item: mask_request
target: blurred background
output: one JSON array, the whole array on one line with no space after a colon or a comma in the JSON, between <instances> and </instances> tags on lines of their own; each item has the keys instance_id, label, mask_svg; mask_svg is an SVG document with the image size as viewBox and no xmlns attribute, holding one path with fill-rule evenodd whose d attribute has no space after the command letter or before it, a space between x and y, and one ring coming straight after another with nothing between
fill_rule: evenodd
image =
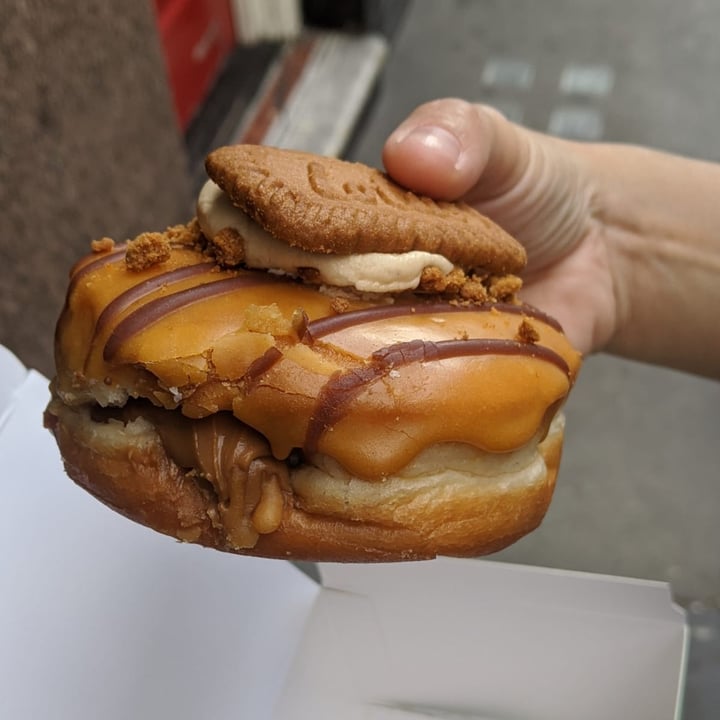
<instances>
[{"instance_id":1,"label":"blurred background","mask_svg":"<svg viewBox=\"0 0 720 720\"><path fill-rule=\"evenodd\" d=\"M347 2L283 0L163 0L129 3L89 0L81 6L71 0L0 2L0 340L27 364L51 375L53 326L63 300L68 268L93 238L109 235L118 240L188 219L202 175L202 158L211 147L232 141L261 142L339 155L378 166L384 138L421 102L449 95L493 104L514 121L543 132L581 140L637 143L710 160L719 160L720 3L705 0L443 0L359 0ZM568 428L565 454L554 502L541 529L496 557L505 561L668 581L678 602L687 609L692 631L685 718L718 718L720 697L720 383L601 355L589 358L567 408Z\"/></svg>"}]
</instances>

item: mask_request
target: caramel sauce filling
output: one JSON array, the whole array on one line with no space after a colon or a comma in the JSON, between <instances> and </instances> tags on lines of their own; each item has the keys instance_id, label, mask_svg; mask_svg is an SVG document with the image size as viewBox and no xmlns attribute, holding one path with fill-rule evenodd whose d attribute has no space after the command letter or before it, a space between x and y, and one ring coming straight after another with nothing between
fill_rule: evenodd
<instances>
[{"instance_id":1,"label":"caramel sauce filling","mask_svg":"<svg viewBox=\"0 0 720 720\"><path fill-rule=\"evenodd\" d=\"M122 410L122 417L126 421L141 417L151 420L168 454L178 466L210 483L217 498L217 514L228 542L236 549L251 548L256 544L259 535L274 532L281 524L286 497L290 491L287 465L272 457L267 441L257 433L226 413L219 413L202 420L191 420L182 416L179 412L163 410L144 404L131 403Z\"/></svg>"}]
</instances>

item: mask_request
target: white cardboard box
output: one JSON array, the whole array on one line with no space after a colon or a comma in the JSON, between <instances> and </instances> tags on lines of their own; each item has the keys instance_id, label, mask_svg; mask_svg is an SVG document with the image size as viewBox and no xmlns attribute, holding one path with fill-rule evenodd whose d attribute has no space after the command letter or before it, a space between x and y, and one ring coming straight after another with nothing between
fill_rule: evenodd
<instances>
[{"instance_id":1,"label":"white cardboard box","mask_svg":"<svg viewBox=\"0 0 720 720\"><path fill-rule=\"evenodd\" d=\"M432 717L495 720L596 720L614 718L673 720L679 719L688 639L684 615L673 605L667 584L524 567L488 561L450 560L389 565L320 565L321 585L289 563L231 556L178 543L140 527L107 510L65 477L52 437L40 424L48 395L46 378L25 368L0 345L0 718L27 719L274 719L409 720Z\"/></svg>"}]
</instances>

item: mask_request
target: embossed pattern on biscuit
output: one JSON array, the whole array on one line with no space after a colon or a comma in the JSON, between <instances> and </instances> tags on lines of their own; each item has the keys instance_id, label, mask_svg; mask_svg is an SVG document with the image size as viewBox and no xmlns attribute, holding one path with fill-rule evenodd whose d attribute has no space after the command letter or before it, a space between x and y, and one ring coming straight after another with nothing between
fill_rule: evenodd
<instances>
[{"instance_id":1,"label":"embossed pattern on biscuit","mask_svg":"<svg viewBox=\"0 0 720 720\"><path fill-rule=\"evenodd\" d=\"M310 252L344 254L377 252L400 253L415 250L438 253L467 270L481 270L493 273L517 273L525 266L526 254L521 245L491 221L467 205L441 202L418 196L402 188L380 171L361 164L301 152L254 145L237 145L217 149L208 156L206 166L208 174L238 206L275 237Z\"/></svg>"}]
</instances>

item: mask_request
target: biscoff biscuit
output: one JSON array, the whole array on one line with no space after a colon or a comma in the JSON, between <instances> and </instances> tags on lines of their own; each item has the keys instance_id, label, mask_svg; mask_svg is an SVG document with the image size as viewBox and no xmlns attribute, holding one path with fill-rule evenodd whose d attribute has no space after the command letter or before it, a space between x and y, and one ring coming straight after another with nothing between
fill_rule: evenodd
<instances>
[{"instance_id":1,"label":"biscoff biscuit","mask_svg":"<svg viewBox=\"0 0 720 720\"><path fill-rule=\"evenodd\" d=\"M466 270L482 270L494 273L518 273L526 263L526 252L518 242L490 220L466 204L437 202L405 190L380 171L365 165L307 153L256 145L234 145L220 148L210 153L206 161L207 174L230 197L231 201L278 239L310 252L344 255L369 252L401 253L417 250L440 254Z\"/></svg>"}]
</instances>

